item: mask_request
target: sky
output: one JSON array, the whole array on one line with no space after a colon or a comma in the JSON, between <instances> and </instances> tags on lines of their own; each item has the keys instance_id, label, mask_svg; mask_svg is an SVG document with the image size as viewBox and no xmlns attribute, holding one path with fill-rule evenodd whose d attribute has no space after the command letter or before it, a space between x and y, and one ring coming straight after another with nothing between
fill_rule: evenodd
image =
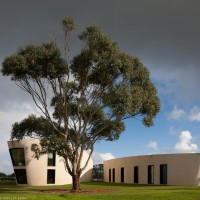
<instances>
[{"instance_id":1,"label":"sky","mask_svg":"<svg viewBox=\"0 0 200 200\"><path fill-rule=\"evenodd\" d=\"M120 157L151 154L176 153L200 153L200 37L200 26L199 24L200 14L199 10L200 6L200 0L125 0L121 1L115 0L86 0L82 1L74 0L19 0L15 1L11 0L1 1L0 8L0 67L5 57L15 53L18 48L30 44L39 44L45 42L49 42L52 38L56 38L60 47L63 48L63 35L61 23L62 19L66 16L72 17L77 23L77 32L72 39L72 55L79 52L81 45L75 37L83 30L86 25L95 24L101 27L104 33L110 36L119 46L121 50L139 58L149 70L152 82L156 86L161 103L161 109L154 122L154 126L148 128L144 127L141 121L137 120L138 119L125 121L126 128L118 141L112 142L101 141L96 144L93 156L94 163L99 163L103 160ZM21 120L32 113L38 114L38 111L32 101L32 99L12 82L9 77L3 77L0 73L0 172L9 173L13 171L7 145L7 142L10 138L10 133L13 123Z\"/></svg>"}]
</instances>

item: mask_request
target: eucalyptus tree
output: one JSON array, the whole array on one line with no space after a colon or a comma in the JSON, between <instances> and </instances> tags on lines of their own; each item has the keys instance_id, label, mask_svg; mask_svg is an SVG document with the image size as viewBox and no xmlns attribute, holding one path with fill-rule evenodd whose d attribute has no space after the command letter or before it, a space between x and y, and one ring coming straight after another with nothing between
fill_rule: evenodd
<instances>
[{"instance_id":1,"label":"eucalyptus tree","mask_svg":"<svg viewBox=\"0 0 200 200\"><path fill-rule=\"evenodd\" d=\"M73 190L80 190L80 176L87 165L94 149L94 145L97 141L104 140L113 141L119 139L120 135L125 129L124 119L133 119L137 116L140 118L144 125L148 127L153 125L153 121L160 109L160 104L156 89L151 81L149 72L139 59L121 51L116 43L111 38L104 34L100 28L94 25L87 26L78 36L83 45L80 47L80 52L69 61L67 55L70 49L70 41L71 35L75 30L76 25L71 18L64 18L62 25L63 25L65 44L65 55L62 56L60 50L54 42L46 43L39 45L29 45L18 49L16 53L4 59L1 71L4 76L10 76L12 80L23 90L31 96L35 104L41 110L41 116L30 115L29 117L21 121L13 124L11 135L11 139L22 139L26 137L40 138L40 145L32 144L32 149L37 157L48 152L55 152L62 157L67 170L72 177L73 185ZM86 149L89 152L87 162L81 165L83 154Z\"/></svg>"}]
</instances>

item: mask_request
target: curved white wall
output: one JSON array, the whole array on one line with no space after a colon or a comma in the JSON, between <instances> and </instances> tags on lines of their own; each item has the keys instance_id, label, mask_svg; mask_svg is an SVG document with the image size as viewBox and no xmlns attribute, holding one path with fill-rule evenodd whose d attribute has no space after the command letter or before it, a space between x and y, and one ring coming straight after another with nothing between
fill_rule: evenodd
<instances>
[{"instance_id":1,"label":"curved white wall","mask_svg":"<svg viewBox=\"0 0 200 200\"><path fill-rule=\"evenodd\" d=\"M200 153L192 153L190 154L166 154L156 155L136 156L130 157L120 158L109 160L104 162L104 181L109 183L109 168L111 171L111 182L113 182L112 178L113 174L113 169L115 169L115 182L120 183L121 181L121 168L124 168L124 183L134 183L134 166L138 166L139 176L138 184L148 184L148 166L153 164L154 168L153 179L153 184L160 185L160 165L167 164L167 185L177 185L200 186Z\"/></svg>"},{"instance_id":2,"label":"curved white wall","mask_svg":"<svg viewBox=\"0 0 200 200\"><path fill-rule=\"evenodd\" d=\"M68 184L72 183L72 179L68 172L66 172L62 158L57 155L56 156L56 161L55 166L48 166L48 155L42 155L38 160L34 158L33 157L34 153L31 151L31 147L32 143L39 144L39 140L37 139L24 139L26 140L14 141L8 141L8 145L9 149L16 148L24 148L25 160L25 166L13 166L14 169L26 169L27 181L27 185L33 186L40 185L50 185L52 184L47 184L47 169L51 169L55 170L55 184L52 185L57 185ZM90 182L92 179L92 173L93 163L91 159L88 164L86 169L83 172L81 176L81 182ZM86 163L85 162L88 156L86 152L84 152L82 163Z\"/></svg>"}]
</instances>

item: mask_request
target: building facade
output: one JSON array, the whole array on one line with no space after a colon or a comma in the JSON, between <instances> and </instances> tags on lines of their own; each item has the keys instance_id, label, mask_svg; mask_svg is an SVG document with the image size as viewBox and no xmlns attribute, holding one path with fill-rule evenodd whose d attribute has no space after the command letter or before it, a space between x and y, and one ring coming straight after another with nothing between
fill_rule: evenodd
<instances>
[{"instance_id":1,"label":"building facade","mask_svg":"<svg viewBox=\"0 0 200 200\"><path fill-rule=\"evenodd\" d=\"M41 185L59 185L68 184L72 183L72 179L68 172L65 169L64 163L61 157L53 153L42 155L39 159L33 158L34 153L31 150L31 144L39 144L39 139L24 139L26 140L14 141L8 141L8 145L13 166L16 177L17 183L19 185L28 185L32 186ZM81 176L81 182L90 182L92 179L92 173L93 163L91 158L86 168L83 172ZM82 162L84 165L88 156L86 152L84 152Z\"/></svg>"},{"instance_id":2,"label":"building facade","mask_svg":"<svg viewBox=\"0 0 200 200\"><path fill-rule=\"evenodd\" d=\"M138 184L173 185L198 186L200 186L200 154L198 153L186 154L167 154L153 155L137 156L120 158L104 161L104 181L107 182L125 183Z\"/></svg>"},{"instance_id":3,"label":"building facade","mask_svg":"<svg viewBox=\"0 0 200 200\"><path fill-rule=\"evenodd\" d=\"M118 158L105 161L103 165L93 165L91 158L87 167L83 172L81 176L81 182L99 181L120 183L139 184L171 185L196 186L200 186L200 154L198 153L186 154L171 154L149 155ZM42 155L39 159L33 158L34 153L31 150L31 144L39 144L39 140L35 139L25 139L27 140L13 141L9 141L8 145L15 174L18 185L28 185L32 186L47 185L60 185L72 183L72 178L66 170L61 157L53 153ZM88 156L86 152L84 152L82 163L85 164L86 160Z\"/></svg>"}]
</instances>

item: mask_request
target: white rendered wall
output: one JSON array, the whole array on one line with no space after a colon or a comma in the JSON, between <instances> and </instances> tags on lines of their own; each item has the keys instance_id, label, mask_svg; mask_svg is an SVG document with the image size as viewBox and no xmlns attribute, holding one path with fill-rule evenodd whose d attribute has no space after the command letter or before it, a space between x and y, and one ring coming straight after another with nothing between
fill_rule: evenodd
<instances>
[{"instance_id":1,"label":"white rendered wall","mask_svg":"<svg viewBox=\"0 0 200 200\"><path fill-rule=\"evenodd\" d=\"M26 169L27 179L27 184L31 186L42 185L57 185L68 184L72 183L72 179L68 172L66 172L62 158L57 155L56 156L56 162L55 166L48 166L48 158L46 153L46 155L42 155L39 159L33 158L34 153L31 151L31 147L32 143L39 144L39 140L35 139L24 139L26 140L14 141L8 141L8 145L9 149L16 148L24 148L25 159L26 165L24 166L13 166L14 169ZM90 160L86 168L83 172L81 176L81 182L90 182L92 179L92 173L93 163L91 159ZM49 169L54 169L55 171L55 184L47 184L47 170ZM83 165L88 157L88 156L86 152L84 152L82 163Z\"/></svg>"},{"instance_id":2,"label":"white rendered wall","mask_svg":"<svg viewBox=\"0 0 200 200\"><path fill-rule=\"evenodd\" d=\"M121 181L121 168L124 167L124 183L134 183L133 176L134 178L134 166L139 166L139 184L148 184L147 178L148 174L148 165L154 165L154 184L159 185L160 183L160 165L167 164L167 185L171 185L200 186L200 153L192 153L190 154L166 154L156 155L136 156L130 157L120 158L109 160L104 162L104 181L109 183L109 170L115 168L115 182L120 183ZM111 183L112 181L112 175L111 177Z\"/></svg>"}]
</instances>

